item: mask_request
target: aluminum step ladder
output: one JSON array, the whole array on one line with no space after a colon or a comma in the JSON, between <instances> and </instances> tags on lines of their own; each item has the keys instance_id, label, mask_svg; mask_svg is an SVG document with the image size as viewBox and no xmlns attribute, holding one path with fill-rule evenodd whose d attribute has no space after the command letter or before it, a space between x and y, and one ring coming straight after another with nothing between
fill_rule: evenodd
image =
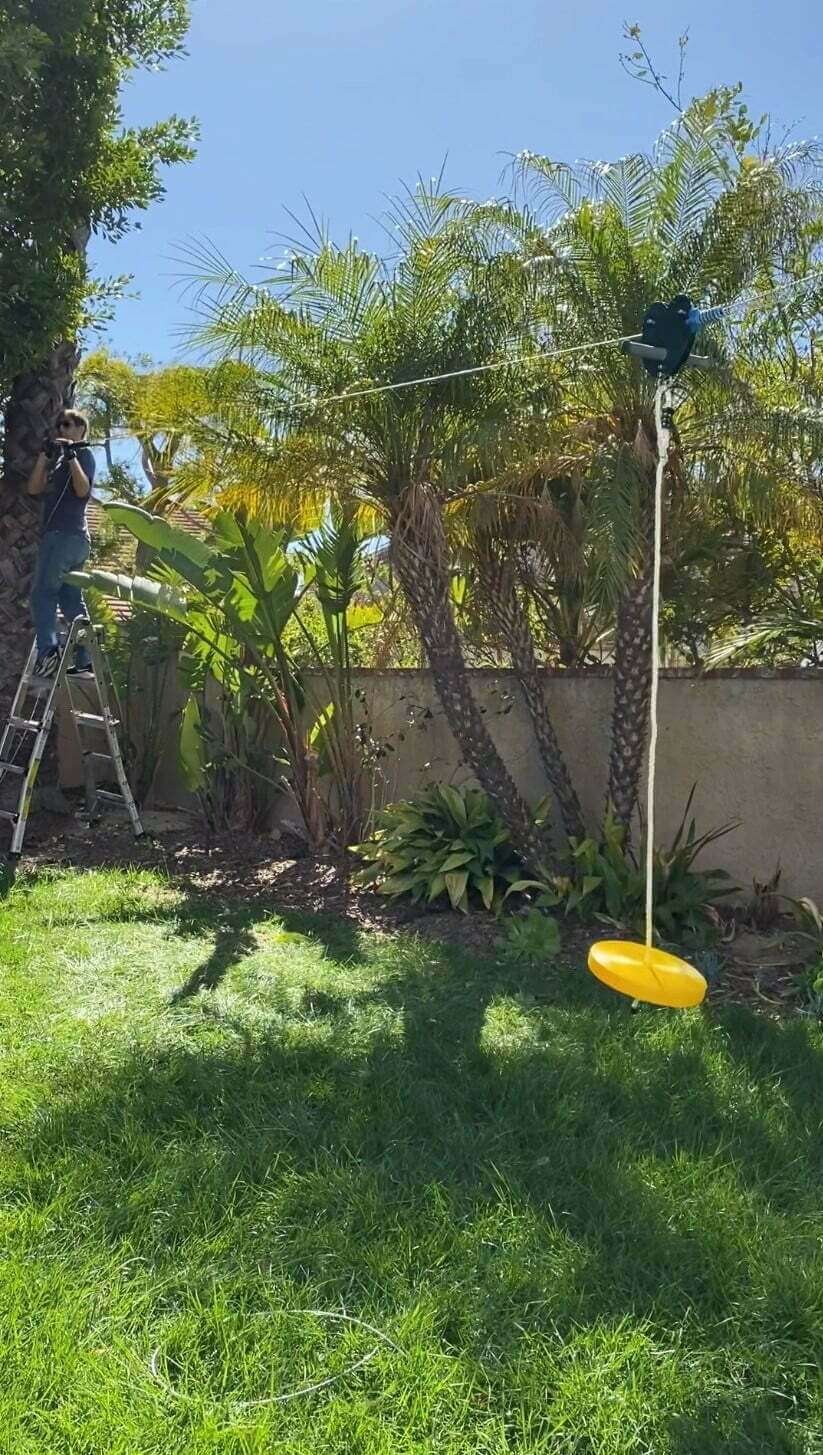
<instances>
[{"instance_id":1,"label":"aluminum step ladder","mask_svg":"<svg viewBox=\"0 0 823 1455\"><path fill-rule=\"evenodd\" d=\"M111 705L116 703L116 692L107 659L91 621L78 617L70 626L61 650L58 670L52 679L33 674L38 650L33 642L0 742L0 786L8 776L21 779L16 810L0 809L0 818L13 826L8 858L13 862L20 857L37 777L56 711L61 690L65 684L83 761L87 814L91 824L100 818L101 804L118 804L129 817L136 839L145 834L126 774L116 732L119 722ZM100 712L81 711L71 694L74 681L94 688ZM82 643L90 655L93 674L75 678L68 674L75 648ZM118 786L117 792L98 787L97 764L107 764L112 770ZM98 736L96 750L91 733L103 735L106 752Z\"/></svg>"}]
</instances>

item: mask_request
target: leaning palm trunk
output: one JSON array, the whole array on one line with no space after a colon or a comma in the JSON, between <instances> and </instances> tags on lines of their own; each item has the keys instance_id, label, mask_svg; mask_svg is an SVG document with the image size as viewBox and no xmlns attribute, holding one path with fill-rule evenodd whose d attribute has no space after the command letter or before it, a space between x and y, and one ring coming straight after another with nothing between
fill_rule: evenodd
<instances>
[{"instance_id":1,"label":"leaning palm trunk","mask_svg":"<svg viewBox=\"0 0 823 1455\"><path fill-rule=\"evenodd\" d=\"M428 658L437 694L451 729L475 777L494 802L509 832L513 847L528 868L539 873L549 856L549 848L496 748L471 690L450 603L447 548L439 506L426 486L408 489L392 524L392 554L398 577L410 604L416 626Z\"/></svg>"},{"instance_id":2,"label":"leaning palm trunk","mask_svg":"<svg viewBox=\"0 0 823 1455\"><path fill-rule=\"evenodd\" d=\"M510 655L530 716L543 767L558 804L567 837L584 838L586 833L581 806L547 708L528 620L518 597L510 565L497 559L494 554L485 552L476 559L480 588L487 612Z\"/></svg>"},{"instance_id":3,"label":"leaning palm trunk","mask_svg":"<svg viewBox=\"0 0 823 1455\"><path fill-rule=\"evenodd\" d=\"M607 805L617 822L625 828L627 841L630 834L631 822L638 800L640 778L648 734L652 665L653 520L650 485L643 533L642 558L638 572L627 584L618 605L614 645L613 700ZM635 448L646 447L647 441L638 433Z\"/></svg>"}]
</instances>

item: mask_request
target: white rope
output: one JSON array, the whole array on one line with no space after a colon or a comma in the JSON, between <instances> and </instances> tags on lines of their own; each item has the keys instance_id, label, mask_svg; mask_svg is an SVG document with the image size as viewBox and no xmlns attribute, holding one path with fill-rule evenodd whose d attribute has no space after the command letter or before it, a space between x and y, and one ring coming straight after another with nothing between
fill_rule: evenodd
<instances>
[{"instance_id":1,"label":"white rope","mask_svg":"<svg viewBox=\"0 0 823 1455\"><path fill-rule=\"evenodd\" d=\"M655 481L654 510L652 611L652 661L650 703L650 727L648 757L646 828L646 897L645 910L646 948L653 946L653 913L656 761L658 733L659 657L659 626L661 591L662 537L662 515L664 480L670 442L670 430L664 416L664 399L667 403L671 387L660 378L655 393L655 419L657 439L657 463Z\"/></svg>"},{"instance_id":2,"label":"white rope","mask_svg":"<svg viewBox=\"0 0 823 1455\"><path fill-rule=\"evenodd\" d=\"M389 1336L373 1325L348 1313L315 1309L282 1309L280 1314L288 1316L307 1316L347 1324L372 1334L379 1341L368 1352L339 1372L313 1383L267 1397L250 1400L233 1401L234 1408L245 1411L270 1405L283 1404L315 1394L349 1377L367 1365L380 1354L383 1348L387 1347L398 1353L404 1352ZM182 1400L190 1397L175 1386L161 1368L161 1346L153 1351L149 1361L150 1374L168 1396Z\"/></svg>"},{"instance_id":3,"label":"white rope","mask_svg":"<svg viewBox=\"0 0 823 1455\"><path fill-rule=\"evenodd\" d=\"M372 396L397 392L425 384L436 383L522 365L545 363L555 359L598 350L640 340L641 334L634 333L549 350L517 354L485 364L470 366L443 373L345 391L336 395L316 397L307 395L282 404L283 410L308 408L321 409L329 405ZM126 425L113 427L111 438L115 441L137 438ZM153 425L148 421L141 421L143 426L157 433L169 430L169 420ZM106 441L88 441L94 448L103 448ZM267 442L268 436L254 437L253 442Z\"/></svg>"}]
</instances>

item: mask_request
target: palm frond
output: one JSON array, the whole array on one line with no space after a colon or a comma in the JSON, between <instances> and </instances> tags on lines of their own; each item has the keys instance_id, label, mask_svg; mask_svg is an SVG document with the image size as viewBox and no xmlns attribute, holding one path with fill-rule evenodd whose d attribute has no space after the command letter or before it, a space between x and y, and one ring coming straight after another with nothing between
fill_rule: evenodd
<instances>
[{"instance_id":1,"label":"palm frond","mask_svg":"<svg viewBox=\"0 0 823 1455\"><path fill-rule=\"evenodd\" d=\"M615 211L626 234L636 244L642 241L647 232L655 193L655 173L652 158L636 152L614 162L590 161L578 164L578 178L586 180L588 196L594 201L607 203Z\"/></svg>"}]
</instances>

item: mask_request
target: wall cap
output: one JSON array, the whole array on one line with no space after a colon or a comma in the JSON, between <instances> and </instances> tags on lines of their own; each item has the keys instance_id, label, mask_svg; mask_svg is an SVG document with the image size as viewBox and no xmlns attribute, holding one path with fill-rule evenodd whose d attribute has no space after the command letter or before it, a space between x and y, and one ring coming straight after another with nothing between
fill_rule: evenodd
<instances>
[{"instance_id":1,"label":"wall cap","mask_svg":"<svg viewBox=\"0 0 823 1455\"><path fill-rule=\"evenodd\" d=\"M786 667L782 668L734 668L730 667L703 671L695 668L661 668L660 679L693 681L744 680L784 681L801 680L815 681L823 685L823 668ZM539 668L539 677L551 680L611 679L612 667L605 666L580 669ZM355 676L381 679L431 677L431 668L373 668L356 666L351 669ZM480 679L516 678L516 674L512 668L467 668L468 678ZM319 669L305 669L307 676L323 676Z\"/></svg>"}]
</instances>

